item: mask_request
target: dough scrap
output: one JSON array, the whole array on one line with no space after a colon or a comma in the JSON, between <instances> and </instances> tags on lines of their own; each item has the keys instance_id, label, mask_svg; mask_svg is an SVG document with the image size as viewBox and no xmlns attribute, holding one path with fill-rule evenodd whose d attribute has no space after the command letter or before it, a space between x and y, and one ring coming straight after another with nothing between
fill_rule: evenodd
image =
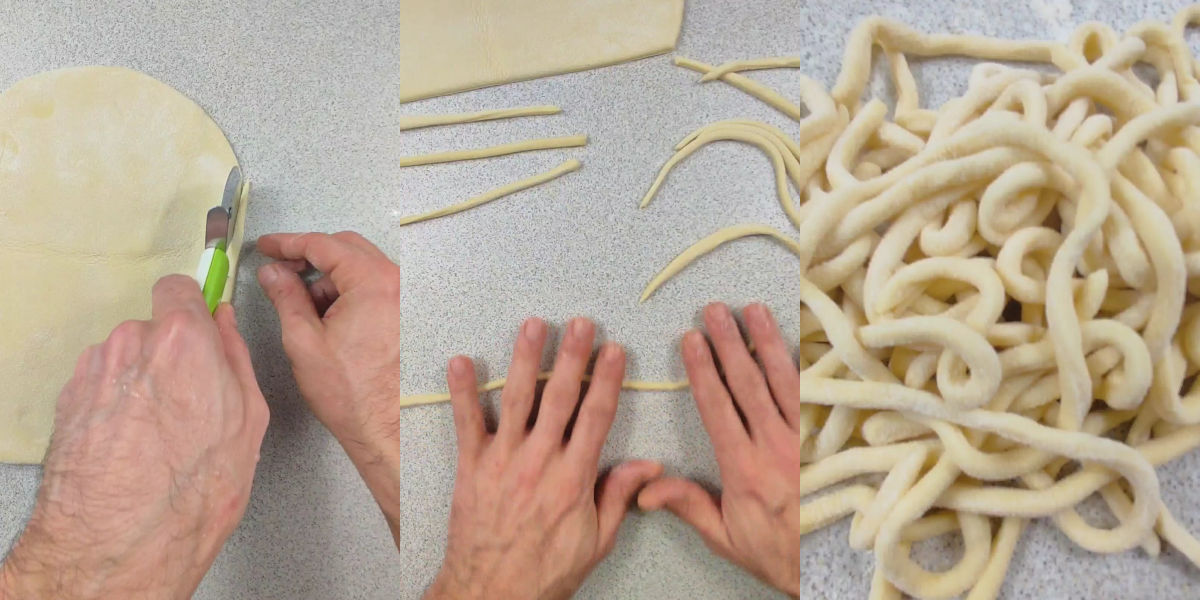
<instances>
[{"instance_id":1,"label":"dough scrap","mask_svg":"<svg viewBox=\"0 0 1200 600\"><path fill-rule=\"evenodd\" d=\"M219 204L226 176L237 159L220 129L198 105L170 87L140 72L114 67L79 67L47 72L19 81L0 96L0 276L12 292L0 296L0 381L6 382L0 401L0 462L37 463L42 459L50 435L56 398L73 371L76 358L87 345L98 343L122 320L148 318L151 286L160 276L173 273L191 274L202 251L206 210ZM233 274L236 251L230 255Z\"/></svg>"},{"instance_id":2,"label":"dough scrap","mask_svg":"<svg viewBox=\"0 0 1200 600\"><path fill-rule=\"evenodd\" d=\"M402 0L399 45L400 100L406 102L489 86L600 67L660 54L674 48L682 23L684 0L573 0L569 1L519 0Z\"/></svg>"}]
</instances>

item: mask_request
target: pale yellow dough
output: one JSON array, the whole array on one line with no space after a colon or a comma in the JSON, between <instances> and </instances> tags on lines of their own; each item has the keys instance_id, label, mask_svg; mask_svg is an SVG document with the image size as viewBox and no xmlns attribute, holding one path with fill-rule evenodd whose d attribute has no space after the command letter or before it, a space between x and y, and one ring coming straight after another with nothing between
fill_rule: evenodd
<instances>
[{"instance_id":1,"label":"pale yellow dough","mask_svg":"<svg viewBox=\"0 0 1200 600\"><path fill-rule=\"evenodd\" d=\"M0 308L0 462L40 463L50 436L56 397L71 375L77 355L88 345L99 343L122 320L148 318L151 285L160 277L172 273L192 273L202 250L205 212L219 203L227 173L236 162L232 148L217 125L196 104L172 88L144 74L122 68L82 67L43 73L18 82L0 96L0 278L5 286Z\"/></svg>"},{"instance_id":2,"label":"pale yellow dough","mask_svg":"<svg viewBox=\"0 0 1200 600\"><path fill-rule=\"evenodd\" d=\"M674 48L682 22L684 0L400 0L399 59L400 99L405 102L488 86L589 69L659 54Z\"/></svg>"}]
</instances>

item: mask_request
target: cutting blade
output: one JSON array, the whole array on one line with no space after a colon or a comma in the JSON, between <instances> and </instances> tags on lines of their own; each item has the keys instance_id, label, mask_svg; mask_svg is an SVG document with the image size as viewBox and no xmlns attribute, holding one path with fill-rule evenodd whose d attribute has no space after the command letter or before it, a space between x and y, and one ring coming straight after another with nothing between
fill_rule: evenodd
<instances>
[{"instance_id":1,"label":"cutting blade","mask_svg":"<svg viewBox=\"0 0 1200 600\"><path fill-rule=\"evenodd\" d=\"M205 240L205 247L225 249L232 238L233 230L236 224L238 204L237 199L242 187L242 176L239 166L233 166L229 174L224 189L220 206L214 207L208 211L206 223Z\"/></svg>"}]
</instances>

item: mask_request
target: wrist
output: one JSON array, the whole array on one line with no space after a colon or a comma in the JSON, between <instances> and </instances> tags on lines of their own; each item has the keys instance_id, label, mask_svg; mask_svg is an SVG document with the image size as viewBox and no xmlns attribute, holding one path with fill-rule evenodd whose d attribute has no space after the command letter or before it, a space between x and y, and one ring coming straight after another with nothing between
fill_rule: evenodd
<instances>
[{"instance_id":1,"label":"wrist","mask_svg":"<svg viewBox=\"0 0 1200 600\"><path fill-rule=\"evenodd\" d=\"M132 598L136 597L159 598L178 597L179 580L154 571L147 560L131 551L116 551L92 539L83 539L88 530L63 519L46 519L37 509L9 555L0 567L0 600L114 598Z\"/></svg>"},{"instance_id":2,"label":"wrist","mask_svg":"<svg viewBox=\"0 0 1200 600\"><path fill-rule=\"evenodd\" d=\"M12 567L9 562L12 558L10 554L10 557L0 564L0 600L14 600L25 595L19 594L17 589L18 581Z\"/></svg>"},{"instance_id":3,"label":"wrist","mask_svg":"<svg viewBox=\"0 0 1200 600\"><path fill-rule=\"evenodd\" d=\"M43 598L60 597L63 583L53 577L54 567L46 560L52 553L43 558L46 553L36 550L40 543L36 540L37 534L31 532L32 524L26 530L4 561L0 566L0 600L13 600L29 598Z\"/></svg>"},{"instance_id":4,"label":"wrist","mask_svg":"<svg viewBox=\"0 0 1200 600\"><path fill-rule=\"evenodd\" d=\"M448 573L444 565L436 577L434 582L425 593L423 600L473 600L485 597L470 588L469 584Z\"/></svg>"},{"instance_id":5,"label":"wrist","mask_svg":"<svg viewBox=\"0 0 1200 600\"><path fill-rule=\"evenodd\" d=\"M391 527L400 516L400 470L401 458L399 452L393 450L399 446L391 441L367 441L360 437L334 434L341 445L383 513Z\"/></svg>"}]
</instances>

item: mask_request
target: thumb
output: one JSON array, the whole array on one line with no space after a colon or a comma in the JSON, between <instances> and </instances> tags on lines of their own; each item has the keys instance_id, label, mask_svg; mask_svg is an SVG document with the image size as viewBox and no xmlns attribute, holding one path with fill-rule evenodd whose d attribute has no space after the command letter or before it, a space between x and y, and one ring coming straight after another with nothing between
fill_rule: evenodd
<instances>
[{"instance_id":1,"label":"thumb","mask_svg":"<svg viewBox=\"0 0 1200 600\"><path fill-rule=\"evenodd\" d=\"M666 509L694 528L713 552L727 558L733 556L733 548L723 518L718 499L694 481L682 478L667 477L649 483L638 495L638 506L647 511Z\"/></svg>"},{"instance_id":2,"label":"thumb","mask_svg":"<svg viewBox=\"0 0 1200 600\"><path fill-rule=\"evenodd\" d=\"M273 263L262 266L258 272L259 282L278 313L286 349L289 339L304 338L315 335L320 331L322 325L311 296L298 274L283 264Z\"/></svg>"},{"instance_id":3,"label":"thumb","mask_svg":"<svg viewBox=\"0 0 1200 600\"><path fill-rule=\"evenodd\" d=\"M225 355L242 390L247 421L256 423L259 431L258 439L261 440L261 432L265 430L269 414L265 400L258 385L247 346L239 332L233 306L223 302L217 309L214 315Z\"/></svg>"},{"instance_id":4,"label":"thumb","mask_svg":"<svg viewBox=\"0 0 1200 600\"><path fill-rule=\"evenodd\" d=\"M656 462L647 460L636 460L623 463L616 467L602 479L598 486L596 494L597 500L599 556L607 555L613 548L617 532L627 512L629 506L638 492L646 482L661 476L663 469L662 465Z\"/></svg>"},{"instance_id":5,"label":"thumb","mask_svg":"<svg viewBox=\"0 0 1200 600\"><path fill-rule=\"evenodd\" d=\"M258 388L248 349L239 331L233 307L227 303L222 303L217 307L214 316L224 352L236 376L246 390L258 392Z\"/></svg>"}]
</instances>

